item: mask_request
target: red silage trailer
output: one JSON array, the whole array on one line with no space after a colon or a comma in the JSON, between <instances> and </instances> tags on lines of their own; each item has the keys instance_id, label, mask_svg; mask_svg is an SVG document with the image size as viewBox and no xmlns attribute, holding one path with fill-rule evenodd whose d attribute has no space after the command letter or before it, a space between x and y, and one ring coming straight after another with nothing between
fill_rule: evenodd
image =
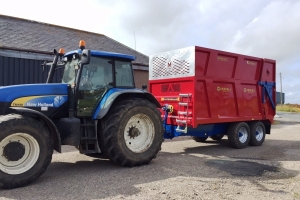
<instances>
[{"instance_id":1,"label":"red silage trailer","mask_svg":"<svg viewBox=\"0 0 300 200\"><path fill-rule=\"evenodd\" d=\"M166 129L165 138L172 138L177 136L188 135L192 136L197 142L203 142L209 137L215 140L219 140L226 134L230 143L233 147L240 148L245 148L248 144L258 146L264 142L265 134L270 134L271 125L275 114L275 96L276 90L275 86L276 64L275 60L266 59L232 53L205 48L195 46L162 53L150 56L149 73L149 90L153 94L163 107L162 115Z\"/></svg>"}]
</instances>

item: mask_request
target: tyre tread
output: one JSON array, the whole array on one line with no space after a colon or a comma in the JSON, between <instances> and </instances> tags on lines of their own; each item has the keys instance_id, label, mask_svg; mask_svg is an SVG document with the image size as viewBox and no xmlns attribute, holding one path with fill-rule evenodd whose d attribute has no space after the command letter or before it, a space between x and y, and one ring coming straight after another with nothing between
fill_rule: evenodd
<instances>
[{"instance_id":1,"label":"tyre tread","mask_svg":"<svg viewBox=\"0 0 300 200\"><path fill-rule=\"evenodd\" d=\"M0 130L8 130L18 125L27 126L31 128L29 129L35 129L40 131L44 138L45 139L47 151L46 152L45 159L38 171L34 171L32 175L28 177L28 175L23 175L25 174L31 170L31 169L19 175L15 175L13 176L3 173L5 172L0 171L0 188L5 189L9 189L26 186L27 185L32 182L33 182L39 178L46 170L49 164L51 163L53 151L53 141L47 129L38 121L29 117L17 114L8 114L10 115L6 115L0 116Z\"/></svg>"},{"instance_id":2,"label":"tyre tread","mask_svg":"<svg viewBox=\"0 0 300 200\"><path fill-rule=\"evenodd\" d=\"M254 146L261 146L263 143L264 142L266 133L265 126L261 121L255 121L257 122L253 122L249 123L250 133L250 138L249 145ZM263 129L264 133L263 139L261 141L257 141L256 136L256 127L259 125L261 125Z\"/></svg>"},{"instance_id":3,"label":"tyre tread","mask_svg":"<svg viewBox=\"0 0 300 200\"><path fill-rule=\"evenodd\" d=\"M161 149L161 145L163 141L163 134L159 135L159 140L155 150L147 159L143 160L133 160L126 157L119 147L118 142L117 136L118 128L115 124L120 124L122 117L126 113L132 108L139 106L144 106L154 110L156 115L161 119L161 115L155 105L151 103L147 100L138 98L132 98L121 101L112 108L104 118L101 123L102 129L101 135L102 134L100 143L102 147L101 151L112 161L117 164L124 166L128 166L130 167L148 164L151 160L155 158L157 154ZM161 128L160 132L163 133L163 127L161 122Z\"/></svg>"},{"instance_id":4,"label":"tyre tread","mask_svg":"<svg viewBox=\"0 0 300 200\"><path fill-rule=\"evenodd\" d=\"M235 148L240 149L244 148L248 145L250 138L250 132L248 124L244 122L240 122L236 123L232 123L229 128L228 131L228 140L230 145ZM239 137L238 132L241 126L245 126L247 128L248 132L248 138L246 142L244 143L242 143L239 141Z\"/></svg>"}]
</instances>

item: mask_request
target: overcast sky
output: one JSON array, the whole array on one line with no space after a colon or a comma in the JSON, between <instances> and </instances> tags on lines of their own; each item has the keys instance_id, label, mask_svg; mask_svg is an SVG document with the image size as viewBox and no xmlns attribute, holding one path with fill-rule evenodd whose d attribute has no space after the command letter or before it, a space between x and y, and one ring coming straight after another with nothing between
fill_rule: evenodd
<instances>
[{"instance_id":1,"label":"overcast sky","mask_svg":"<svg viewBox=\"0 0 300 200\"><path fill-rule=\"evenodd\" d=\"M70 1L64 0L39 1L29 0L0 0L0 14L13 16L58 25L104 34L148 56L157 53L189 46L199 46L266 58L277 60L277 91L280 91L279 73L282 73L283 92L286 96L286 103L300 103L300 0L250 0L246 1L240 0L125 0L74 0Z\"/></svg>"}]
</instances>

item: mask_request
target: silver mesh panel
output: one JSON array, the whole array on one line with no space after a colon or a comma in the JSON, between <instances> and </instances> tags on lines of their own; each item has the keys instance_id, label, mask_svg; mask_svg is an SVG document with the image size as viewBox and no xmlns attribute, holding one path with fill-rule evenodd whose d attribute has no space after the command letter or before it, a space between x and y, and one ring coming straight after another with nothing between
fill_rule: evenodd
<instances>
[{"instance_id":1,"label":"silver mesh panel","mask_svg":"<svg viewBox=\"0 0 300 200\"><path fill-rule=\"evenodd\" d=\"M177 78L181 77L194 76L195 74L195 47L189 47L187 48L179 49L150 56L149 63L149 80L153 80L171 78Z\"/></svg>"}]
</instances>

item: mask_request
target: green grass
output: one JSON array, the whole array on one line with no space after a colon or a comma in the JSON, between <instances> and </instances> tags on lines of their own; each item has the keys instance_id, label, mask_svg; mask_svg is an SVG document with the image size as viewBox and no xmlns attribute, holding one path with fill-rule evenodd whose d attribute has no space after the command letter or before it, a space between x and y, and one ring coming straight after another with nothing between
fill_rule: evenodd
<instances>
[{"instance_id":1,"label":"green grass","mask_svg":"<svg viewBox=\"0 0 300 200\"><path fill-rule=\"evenodd\" d=\"M276 108L277 111L292 112L296 113L300 113L300 105L296 104L286 104L284 105L277 105Z\"/></svg>"},{"instance_id":2,"label":"green grass","mask_svg":"<svg viewBox=\"0 0 300 200\"><path fill-rule=\"evenodd\" d=\"M299 194L296 192L294 192L294 198L299 198Z\"/></svg>"}]
</instances>

